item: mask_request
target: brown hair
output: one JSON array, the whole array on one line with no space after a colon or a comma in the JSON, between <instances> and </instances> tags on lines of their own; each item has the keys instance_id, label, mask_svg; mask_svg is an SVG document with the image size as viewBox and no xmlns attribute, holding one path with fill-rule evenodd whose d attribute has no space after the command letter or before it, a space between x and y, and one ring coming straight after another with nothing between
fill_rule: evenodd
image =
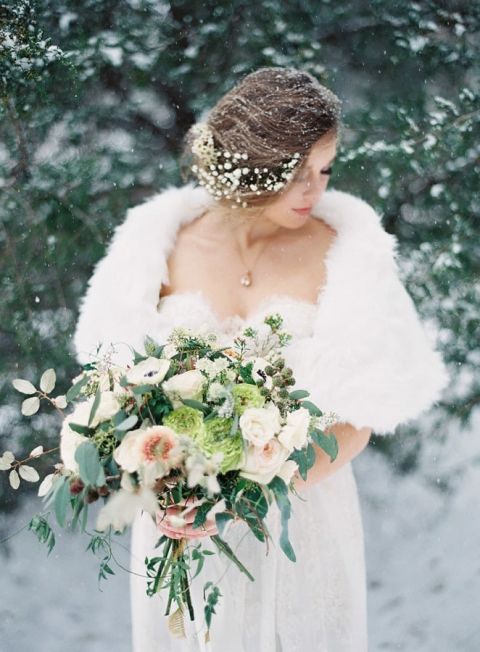
<instances>
[{"instance_id":1,"label":"brown hair","mask_svg":"<svg viewBox=\"0 0 480 652\"><path fill-rule=\"evenodd\" d=\"M283 162L298 152L300 156L299 170L310 149L322 136L331 137L337 136L340 128L341 100L309 73L292 68L265 67L248 74L219 100L208 114L206 123L213 134L215 149L248 153L249 166L261 168L265 167L277 175ZM191 168L192 162L200 164L192 151L194 136L192 126L185 134L180 162L182 178L186 181L194 174ZM263 190L260 196L250 191L242 191L241 196L253 208L263 207L278 196L278 190ZM218 200L219 205L224 207L231 206L231 202L223 197ZM280 190L285 190L288 183Z\"/></svg>"}]
</instances>

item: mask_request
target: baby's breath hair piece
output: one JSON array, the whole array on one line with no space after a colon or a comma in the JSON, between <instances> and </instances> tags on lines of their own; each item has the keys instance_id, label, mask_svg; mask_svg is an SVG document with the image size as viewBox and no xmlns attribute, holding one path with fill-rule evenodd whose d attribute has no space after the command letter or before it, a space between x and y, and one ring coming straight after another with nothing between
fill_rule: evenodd
<instances>
[{"instance_id":1,"label":"baby's breath hair piece","mask_svg":"<svg viewBox=\"0 0 480 652\"><path fill-rule=\"evenodd\" d=\"M252 193L259 195L266 191L271 192L276 192L283 188L293 175L295 169L301 159L301 155L297 152L290 158L282 163L278 171L270 170L265 167L251 167L243 161L248 161L248 153L232 152L215 147L213 134L207 123L197 123L192 127L191 132L194 137L191 149L196 161L190 168L201 184L218 200L225 198L234 200L233 208L240 204L244 208L248 206L247 202L241 197L243 193Z\"/></svg>"}]
</instances>

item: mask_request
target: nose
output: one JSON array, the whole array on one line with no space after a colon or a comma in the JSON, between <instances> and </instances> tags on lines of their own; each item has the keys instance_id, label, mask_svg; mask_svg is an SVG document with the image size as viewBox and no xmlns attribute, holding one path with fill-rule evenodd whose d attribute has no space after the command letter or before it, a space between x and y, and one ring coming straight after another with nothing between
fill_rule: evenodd
<instances>
[{"instance_id":1,"label":"nose","mask_svg":"<svg viewBox=\"0 0 480 652\"><path fill-rule=\"evenodd\" d=\"M312 197L310 198L316 199L321 193L324 189L326 185L325 180L328 184L328 175L323 177L319 177L315 182L311 183L310 181L306 181L305 187L303 195L306 199Z\"/></svg>"}]
</instances>

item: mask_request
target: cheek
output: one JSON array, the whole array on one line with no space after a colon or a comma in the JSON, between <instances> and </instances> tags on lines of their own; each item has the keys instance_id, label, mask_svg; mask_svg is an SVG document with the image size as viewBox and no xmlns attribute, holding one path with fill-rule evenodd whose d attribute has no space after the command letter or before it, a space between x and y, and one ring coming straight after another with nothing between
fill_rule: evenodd
<instances>
[{"instance_id":1,"label":"cheek","mask_svg":"<svg viewBox=\"0 0 480 652\"><path fill-rule=\"evenodd\" d=\"M302 204L302 192L300 186L295 186L288 189L282 197L278 200L278 204L277 208L283 209L287 209L294 208Z\"/></svg>"}]
</instances>

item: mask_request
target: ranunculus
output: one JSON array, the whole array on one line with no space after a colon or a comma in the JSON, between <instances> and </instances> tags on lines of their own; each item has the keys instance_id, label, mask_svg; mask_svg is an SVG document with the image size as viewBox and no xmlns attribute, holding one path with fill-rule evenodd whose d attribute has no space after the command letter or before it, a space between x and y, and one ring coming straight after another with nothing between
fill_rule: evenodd
<instances>
[{"instance_id":1,"label":"ranunculus","mask_svg":"<svg viewBox=\"0 0 480 652\"><path fill-rule=\"evenodd\" d=\"M183 455L182 448L178 445L178 441L174 431L169 427L161 425L156 425L143 429L130 430L123 439L113 454L115 461L120 465L122 469L131 473L137 471L142 464L158 463L165 473L180 463Z\"/></svg>"},{"instance_id":2,"label":"ranunculus","mask_svg":"<svg viewBox=\"0 0 480 652\"><path fill-rule=\"evenodd\" d=\"M306 445L309 425L310 421L310 413L305 407L301 407L296 410L287 414L287 419L286 423L282 428L278 436L279 441L291 452L294 449L301 449Z\"/></svg>"},{"instance_id":3,"label":"ranunculus","mask_svg":"<svg viewBox=\"0 0 480 652\"><path fill-rule=\"evenodd\" d=\"M241 476L256 482L267 485L280 470L289 455L289 451L274 437L262 447L251 445L247 446L246 457L246 462L239 474Z\"/></svg>"},{"instance_id":4,"label":"ranunculus","mask_svg":"<svg viewBox=\"0 0 480 652\"><path fill-rule=\"evenodd\" d=\"M232 386L232 394L234 401L234 407L236 412L241 416L248 408L259 408L263 406L265 402L265 398L261 393L258 386L246 383L240 383Z\"/></svg>"},{"instance_id":5,"label":"ranunculus","mask_svg":"<svg viewBox=\"0 0 480 652\"><path fill-rule=\"evenodd\" d=\"M276 433L280 430L281 426L279 409L275 404L269 403L267 407L257 408L247 408L243 413L239 420L239 424L243 437L248 441L257 446L262 446L272 439Z\"/></svg>"},{"instance_id":6,"label":"ranunculus","mask_svg":"<svg viewBox=\"0 0 480 652\"><path fill-rule=\"evenodd\" d=\"M164 378L170 367L170 360L162 358L149 357L139 362L125 373L128 383L135 385L150 384L159 384Z\"/></svg>"},{"instance_id":7,"label":"ranunculus","mask_svg":"<svg viewBox=\"0 0 480 652\"><path fill-rule=\"evenodd\" d=\"M203 387L206 379L202 373L195 369L193 369L173 376L163 383L162 387L175 408L184 405L180 399L185 399L202 400L203 396Z\"/></svg>"}]
</instances>

